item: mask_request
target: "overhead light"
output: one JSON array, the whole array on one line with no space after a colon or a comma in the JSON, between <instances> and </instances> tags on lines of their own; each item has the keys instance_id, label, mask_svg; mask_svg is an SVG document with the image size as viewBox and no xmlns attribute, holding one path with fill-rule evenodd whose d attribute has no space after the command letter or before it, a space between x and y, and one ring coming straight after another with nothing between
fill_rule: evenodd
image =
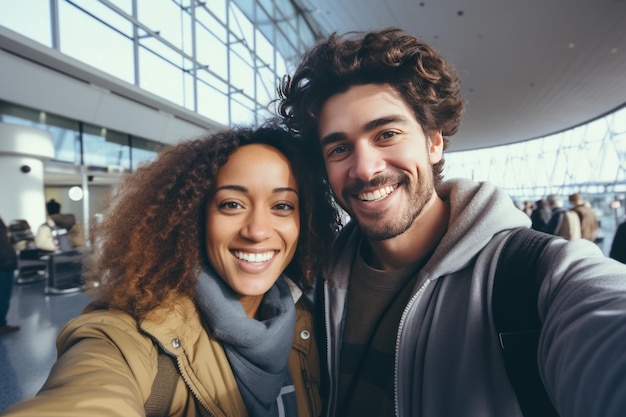
<instances>
[{"instance_id":1,"label":"overhead light","mask_svg":"<svg viewBox=\"0 0 626 417\"><path fill-rule=\"evenodd\" d=\"M82 187L74 186L69 189L68 194L69 198L73 201L80 201L83 197L83 190L80 188Z\"/></svg>"},{"instance_id":2,"label":"overhead light","mask_svg":"<svg viewBox=\"0 0 626 417\"><path fill-rule=\"evenodd\" d=\"M572 42L568 44L568 48L573 49L575 46L576 45Z\"/></svg>"}]
</instances>

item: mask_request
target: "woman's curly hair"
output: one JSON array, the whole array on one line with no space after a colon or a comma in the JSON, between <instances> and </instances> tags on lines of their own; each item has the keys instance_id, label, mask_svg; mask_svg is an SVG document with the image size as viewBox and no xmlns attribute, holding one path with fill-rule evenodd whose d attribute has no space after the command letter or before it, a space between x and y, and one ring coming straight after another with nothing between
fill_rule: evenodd
<instances>
[{"instance_id":1,"label":"woman's curly hair","mask_svg":"<svg viewBox=\"0 0 626 417\"><path fill-rule=\"evenodd\" d=\"M257 129L247 128L235 128L214 135L180 143L163 151L157 159L125 177L112 194L108 209L100 222L95 222L90 231L93 251L86 258L84 276L87 291L96 296L96 304L125 311L140 320L172 291L194 298L197 278L202 263L206 261L205 238L206 207L214 192L217 173L236 149L249 144L260 143L275 147L287 157L291 164L299 189L301 231L295 256L285 273L304 289L309 288L321 270L333 238L340 225L338 216L322 178L314 176L310 167L309 146L277 126L267 124Z\"/></svg>"},{"instance_id":2,"label":"woman's curly hair","mask_svg":"<svg viewBox=\"0 0 626 417\"><path fill-rule=\"evenodd\" d=\"M391 28L376 32L351 32L342 37L334 33L324 42L317 45L305 54L293 76L284 77L279 88L278 112L284 123L290 130L314 142L318 142L317 126L322 108L327 99L336 94L347 91L351 86L367 84L389 84L399 93L409 106L426 134L442 130L445 151L450 136L457 132L462 116L464 103L460 93L460 80L454 68L429 45L397 28ZM432 167L436 183L441 182L444 160Z\"/></svg>"}]
</instances>

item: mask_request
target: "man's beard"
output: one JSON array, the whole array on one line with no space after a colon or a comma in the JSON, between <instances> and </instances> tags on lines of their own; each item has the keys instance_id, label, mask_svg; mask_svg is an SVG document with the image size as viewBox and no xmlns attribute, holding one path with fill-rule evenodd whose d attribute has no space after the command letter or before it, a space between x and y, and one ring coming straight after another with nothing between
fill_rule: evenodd
<instances>
[{"instance_id":1,"label":"man's beard","mask_svg":"<svg viewBox=\"0 0 626 417\"><path fill-rule=\"evenodd\" d=\"M345 201L349 201L349 195L353 195L358 193L357 189L362 189L366 187L376 188L383 184L397 183L398 185L394 192L399 192L403 187L408 197L405 201L405 209L395 218L372 222L369 224L364 224L353 214L352 210L346 210L354 220L358 223L361 230L364 235L368 240L379 241L390 239L395 237L407 231L413 224L416 219L433 196L434 188L432 175L427 174L419 177L421 179L420 183L412 183L408 175L401 173L390 181L390 176L379 177L367 183L361 182L353 184L345 189L342 194Z\"/></svg>"}]
</instances>

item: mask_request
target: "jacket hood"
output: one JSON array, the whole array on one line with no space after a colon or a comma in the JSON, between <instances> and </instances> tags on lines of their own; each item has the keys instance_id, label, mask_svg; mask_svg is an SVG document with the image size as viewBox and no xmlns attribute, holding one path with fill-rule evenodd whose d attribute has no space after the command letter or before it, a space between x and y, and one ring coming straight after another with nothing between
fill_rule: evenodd
<instances>
[{"instance_id":1,"label":"jacket hood","mask_svg":"<svg viewBox=\"0 0 626 417\"><path fill-rule=\"evenodd\" d=\"M424 268L424 272L433 277L445 275L461 269L470 264L473 260L497 233L519 227L529 227L531 223L529 217L523 212L515 207L510 197L505 192L488 182L479 183L468 179L456 179L443 182L439 189L439 196L450 205L450 217L447 231L428 262Z\"/></svg>"}]
</instances>

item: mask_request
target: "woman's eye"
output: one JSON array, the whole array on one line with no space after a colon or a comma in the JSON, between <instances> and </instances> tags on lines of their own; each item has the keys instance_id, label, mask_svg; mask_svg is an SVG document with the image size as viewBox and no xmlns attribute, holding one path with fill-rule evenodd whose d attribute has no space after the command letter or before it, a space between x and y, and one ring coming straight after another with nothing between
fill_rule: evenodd
<instances>
[{"instance_id":1,"label":"woman's eye","mask_svg":"<svg viewBox=\"0 0 626 417\"><path fill-rule=\"evenodd\" d=\"M274 206L275 211L276 210L283 211L289 211L294 210L294 206L292 204L284 203L279 203Z\"/></svg>"},{"instance_id":2,"label":"woman's eye","mask_svg":"<svg viewBox=\"0 0 626 417\"><path fill-rule=\"evenodd\" d=\"M232 210L240 208L242 208L242 207L239 203L231 201L227 202L224 202L219 205L219 208L222 209Z\"/></svg>"}]
</instances>

